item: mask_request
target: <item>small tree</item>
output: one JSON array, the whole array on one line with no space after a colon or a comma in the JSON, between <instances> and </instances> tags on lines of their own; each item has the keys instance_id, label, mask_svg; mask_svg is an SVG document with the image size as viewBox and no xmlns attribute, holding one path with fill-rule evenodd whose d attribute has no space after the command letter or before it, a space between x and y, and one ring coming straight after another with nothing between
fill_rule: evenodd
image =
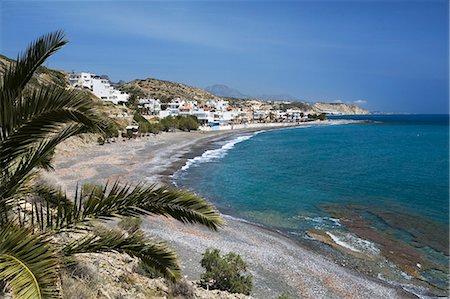
<instances>
[{"instance_id":1,"label":"small tree","mask_svg":"<svg viewBox=\"0 0 450 299\"><path fill-rule=\"evenodd\" d=\"M206 272L201 275L201 286L227 291L234 293L242 293L248 295L250 294L252 287L252 275L244 275L247 270L247 265L238 254L231 252L223 256L220 255L220 251L217 249L211 250L207 249L203 255L201 262L201 266L205 268Z\"/></svg>"}]
</instances>

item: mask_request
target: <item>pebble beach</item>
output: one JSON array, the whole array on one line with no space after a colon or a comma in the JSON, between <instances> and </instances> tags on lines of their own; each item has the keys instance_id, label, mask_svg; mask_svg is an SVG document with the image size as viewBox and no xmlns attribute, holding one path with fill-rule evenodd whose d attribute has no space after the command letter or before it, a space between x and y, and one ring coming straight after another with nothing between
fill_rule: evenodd
<instances>
[{"instance_id":1,"label":"pebble beach","mask_svg":"<svg viewBox=\"0 0 450 299\"><path fill-rule=\"evenodd\" d=\"M249 265L249 272L253 275L254 289L252 296L259 298L274 298L285 293L297 298L417 298L402 289L365 275L335 262L332 257L315 251L311 248L276 231L224 215L227 224L216 233L198 226L184 225L170 219L159 217L149 217L145 219L142 227L148 235L168 241L178 254L183 273L188 280L198 280L202 271L199 261L203 252L208 248L217 248L224 252L233 251L240 254ZM101 146L94 143L88 143L81 146L76 143L63 145L56 154L54 161L54 171L43 174L45 181L54 185L60 185L70 193L74 191L77 184L112 182L118 180L132 184L145 183L171 184L173 174L183 166L187 160L200 155L212 147L215 142L245 133L278 128L268 125L264 126L216 132L180 132L166 133L124 141L119 139L112 143ZM320 125L343 121L326 121L306 125Z\"/></svg>"}]
</instances>

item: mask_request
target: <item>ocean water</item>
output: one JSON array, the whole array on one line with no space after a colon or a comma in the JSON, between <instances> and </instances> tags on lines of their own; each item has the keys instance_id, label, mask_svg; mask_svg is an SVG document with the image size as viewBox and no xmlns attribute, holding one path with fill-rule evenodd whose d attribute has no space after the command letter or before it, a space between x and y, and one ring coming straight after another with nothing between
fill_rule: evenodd
<instances>
[{"instance_id":1,"label":"ocean water","mask_svg":"<svg viewBox=\"0 0 450 299\"><path fill-rule=\"evenodd\" d=\"M216 149L208 151L201 156L190 160L175 176L176 185L188 188L212 201L221 212L283 231L293 237L309 240L314 239L314 232L327 236L336 244L359 257L363 254L373 261L375 256L383 260L387 266L402 275L388 274L379 269L381 261L375 258L374 269L378 269L378 277L411 288L418 288L424 295L442 294L448 292L449 178L449 115L382 115L378 116L357 116L351 118L369 121L355 124L317 126L283 129L242 135L216 144Z\"/></svg>"}]
</instances>

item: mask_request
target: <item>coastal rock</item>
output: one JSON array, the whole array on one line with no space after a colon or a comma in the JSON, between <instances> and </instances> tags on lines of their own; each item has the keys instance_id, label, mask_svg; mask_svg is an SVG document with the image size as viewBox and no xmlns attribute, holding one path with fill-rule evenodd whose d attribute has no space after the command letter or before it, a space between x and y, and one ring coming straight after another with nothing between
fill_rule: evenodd
<instances>
[{"instance_id":1,"label":"coastal rock","mask_svg":"<svg viewBox=\"0 0 450 299\"><path fill-rule=\"evenodd\" d=\"M241 294L234 294L217 290L207 290L198 286L196 282L183 279L179 282L175 284L169 282L162 278L152 279L143 275L139 274L135 271L138 260L123 254L110 253L102 254L81 254L77 256L77 263L73 266L69 267L63 270L62 285L64 298L70 299L89 298L113 299L117 298L126 299L167 298L226 299L251 299L252 297Z\"/></svg>"}]
</instances>

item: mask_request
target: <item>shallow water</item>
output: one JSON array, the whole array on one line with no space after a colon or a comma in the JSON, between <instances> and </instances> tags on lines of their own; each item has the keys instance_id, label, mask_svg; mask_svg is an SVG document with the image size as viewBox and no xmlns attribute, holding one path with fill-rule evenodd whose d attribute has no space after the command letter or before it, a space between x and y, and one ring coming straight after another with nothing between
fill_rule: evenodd
<instances>
[{"instance_id":1,"label":"shallow water","mask_svg":"<svg viewBox=\"0 0 450 299\"><path fill-rule=\"evenodd\" d=\"M288 129L265 132L253 136L240 136L217 145L217 149L191 160L176 176L176 184L190 188L214 202L222 212L284 231L295 237L305 238L305 231L313 229L323 230L339 244L362 251L377 249L407 281L416 279L425 280L432 291L447 290L449 192L448 127L448 116L428 116L424 115L408 116L389 115L385 116L363 116L372 121L368 123Z\"/></svg>"}]
</instances>

